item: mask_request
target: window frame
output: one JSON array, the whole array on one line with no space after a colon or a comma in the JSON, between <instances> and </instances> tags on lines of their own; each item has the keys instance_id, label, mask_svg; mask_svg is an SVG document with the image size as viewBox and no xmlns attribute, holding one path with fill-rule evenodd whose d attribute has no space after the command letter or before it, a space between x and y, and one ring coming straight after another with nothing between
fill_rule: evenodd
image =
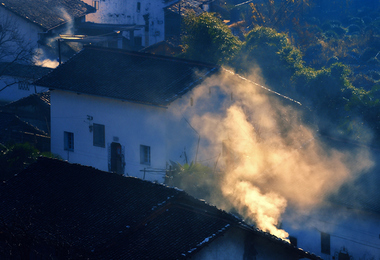
<instances>
[{"instance_id":1,"label":"window frame","mask_svg":"<svg viewBox=\"0 0 380 260\"><path fill-rule=\"evenodd\" d=\"M140 145L140 164L147 165L151 165L151 147L146 145Z\"/></svg>"},{"instance_id":2,"label":"window frame","mask_svg":"<svg viewBox=\"0 0 380 260\"><path fill-rule=\"evenodd\" d=\"M136 12L139 13L140 13L141 9L141 2L137 2L136 8Z\"/></svg>"},{"instance_id":3,"label":"window frame","mask_svg":"<svg viewBox=\"0 0 380 260\"><path fill-rule=\"evenodd\" d=\"M331 241L330 234L323 232L321 232L321 253L329 255L331 254Z\"/></svg>"},{"instance_id":4,"label":"window frame","mask_svg":"<svg viewBox=\"0 0 380 260\"><path fill-rule=\"evenodd\" d=\"M64 150L69 151L74 151L74 133L72 132L64 131Z\"/></svg>"}]
</instances>

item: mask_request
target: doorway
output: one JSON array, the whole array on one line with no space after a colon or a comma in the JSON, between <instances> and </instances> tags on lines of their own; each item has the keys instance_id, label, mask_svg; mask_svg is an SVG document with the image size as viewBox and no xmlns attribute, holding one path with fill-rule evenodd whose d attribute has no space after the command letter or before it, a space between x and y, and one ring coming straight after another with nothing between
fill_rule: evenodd
<instances>
[{"instance_id":1,"label":"doorway","mask_svg":"<svg viewBox=\"0 0 380 260\"><path fill-rule=\"evenodd\" d=\"M110 171L121 175L124 173L124 169L123 156L122 147L120 143L112 142L111 145L111 150L110 167Z\"/></svg>"}]
</instances>

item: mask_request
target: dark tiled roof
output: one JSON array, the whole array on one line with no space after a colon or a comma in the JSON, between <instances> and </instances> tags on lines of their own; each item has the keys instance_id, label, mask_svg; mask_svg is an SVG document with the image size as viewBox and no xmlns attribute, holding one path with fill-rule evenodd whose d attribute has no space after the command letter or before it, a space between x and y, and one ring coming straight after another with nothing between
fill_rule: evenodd
<instances>
[{"instance_id":1,"label":"dark tiled roof","mask_svg":"<svg viewBox=\"0 0 380 260\"><path fill-rule=\"evenodd\" d=\"M0 62L0 76L4 75L36 80L37 79L45 75L51 71L53 69L44 67L39 66L31 65L20 64L16 63Z\"/></svg>"},{"instance_id":2,"label":"dark tiled roof","mask_svg":"<svg viewBox=\"0 0 380 260\"><path fill-rule=\"evenodd\" d=\"M181 53L182 51L182 47L181 47L177 44L178 45L174 45L171 41L167 40L166 40L154 44L140 50L140 52L163 55L167 56L171 56L173 57Z\"/></svg>"},{"instance_id":3,"label":"dark tiled roof","mask_svg":"<svg viewBox=\"0 0 380 260\"><path fill-rule=\"evenodd\" d=\"M0 142L3 142L8 136L8 132L10 131L15 133L20 132L18 133L27 132L32 134L36 134L46 136L47 134L43 131L28 123L22 120L17 116L11 113L4 112L0 111L0 132L1 134L0 138Z\"/></svg>"},{"instance_id":4,"label":"dark tiled roof","mask_svg":"<svg viewBox=\"0 0 380 260\"><path fill-rule=\"evenodd\" d=\"M84 16L87 14L97 11L92 7L79 0L0 0L0 4L7 9L24 18L28 20L33 23L37 24L45 30L49 30L54 28L76 18Z\"/></svg>"},{"instance_id":5,"label":"dark tiled roof","mask_svg":"<svg viewBox=\"0 0 380 260\"><path fill-rule=\"evenodd\" d=\"M36 93L12 102L0 107L0 110L14 110L15 107L26 106L33 106L37 105L42 106L46 108L50 108L50 93L51 92L47 91L46 92Z\"/></svg>"},{"instance_id":6,"label":"dark tiled roof","mask_svg":"<svg viewBox=\"0 0 380 260\"><path fill-rule=\"evenodd\" d=\"M197 85L206 75L217 72L220 68L215 65L170 57L137 52L133 52L122 50L88 46L68 61L57 68L47 75L36 82L34 84L54 89L58 89L70 91L78 93L82 93L142 103L163 106L167 106L173 101L187 92Z\"/></svg>"},{"instance_id":7,"label":"dark tiled roof","mask_svg":"<svg viewBox=\"0 0 380 260\"><path fill-rule=\"evenodd\" d=\"M33 94L2 106L0 106L0 111L14 114L19 118L25 122L37 128L46 133L50 133L50 92L48 91L46 92Z\"/></svg>"},{"instance_id":8,"label":"dark tiled roof","mask_svg":"<svg viewBox=\"0 0 380 260\"><path fill-rule=\"evenodd\" d=\"M220 236L233 225L242 225L238 219L227 213L192 197L179 190L139 179L100 171L90 167L77 165L53 159L40 158L38 162L30 166L24 171L0 186L0 212L2 223L10 227L17 219L19 228L20 223L27 223L24 231L35 241L43 240L44 242L59 245L66 243L70 245L70 252L80 251L82 255L94 259L179 259L189 257ZM291 245L263 232L251 228L251 232L275 243L280 243L302 256L312 259L319 259L291 246Z\"/></svg>"}]
</instances>

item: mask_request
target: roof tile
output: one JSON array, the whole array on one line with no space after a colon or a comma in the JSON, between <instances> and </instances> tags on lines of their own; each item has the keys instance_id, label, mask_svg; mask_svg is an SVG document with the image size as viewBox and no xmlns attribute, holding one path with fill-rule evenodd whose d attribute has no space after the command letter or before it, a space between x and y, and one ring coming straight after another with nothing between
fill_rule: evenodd
<instances>
[{"instance_id":1,"label":"roof tile","mask_svg":"<svg viewBox=\"0 0 380 260\"><path fill-rule=\"evenodd\" d=\"M216 65L176 58L145 53L133 52L123 50L94 47L84 47L86 48L44 77L34 83L34 84L55 89L59 89L69 91L130 101L161 106L166 106L196 86L205 76L218 71L219 67Z\"/></svg>"},{"instance_id":2,"label":"roof tile","mask_svg":"<svg viewBox=\"0 0 380 260\"><path fill-rule=\"evenodd\" d=\"M92 13L96 11L94 8L79 0L0 0L0 4L9 10L22 17L40 26L45 30L49 30L68 22L73 19L81 17L87 14Z\"/></svg>"}]
</instances>

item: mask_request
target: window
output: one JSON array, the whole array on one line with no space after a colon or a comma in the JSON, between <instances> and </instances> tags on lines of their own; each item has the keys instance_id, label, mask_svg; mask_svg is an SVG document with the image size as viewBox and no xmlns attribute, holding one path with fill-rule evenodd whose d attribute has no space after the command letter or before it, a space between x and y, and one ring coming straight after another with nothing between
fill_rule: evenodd
<instances>
[{"instance_id":1,"label":"window","mask_svg":"<svg viewBox=\"0 0 380 260\"><path fill-rule=\"evenodd\" d=\"M134 45L137 46L142 46L142 37L138 36L137 36L135 37L134 38Z\"/></svg>"},{"instance_id":2,"label":"window","mask_svg":"<svg viewBox=\"0 0 380 260\"><path fill-rule=\"evenodd\" d=\"M66 132L65 130L64 135L64 150L73 151L74 151L74 134L71 132Z\"/></svg>"},{"instance_id":3,"label":"window","mask_svg":"<svg viewBox=\"0 0 380 260\"><path fill-rule=\"evenodd\" d=\"M322 253L330 255L330 234L322 232L321 233L321 253Z\"/></svg>"},{"instance_id":4,"label":"window","mask_svg":"<svg viewBox=\"0 0 380 260\"><path fill-rule=\"evenodd\" d=\"M141 9L141 3L139 2L137 2L137 7L136 11L139 13Z\"/></svg>"},{"instance_id":5,"label":"window","mask_svg":"<svg viewBox=\"0 0 380 260\"><path fill-rule=\"evenodd\" d=\"M150 157L150 146L140 145L140 162L141 164L150 165L151 160Z\"/></svg>"},{"instance_id":6,"label":"window","mask_svg":"<svg viewBox=\"0 0 380 260\"><path fill-rule=\"evenodd\" d=\"M105 147L105 126L101 124L95 124L94 122L93 127L93 145L96 146L101 147Z\"/></svg>"}]
</instances>

